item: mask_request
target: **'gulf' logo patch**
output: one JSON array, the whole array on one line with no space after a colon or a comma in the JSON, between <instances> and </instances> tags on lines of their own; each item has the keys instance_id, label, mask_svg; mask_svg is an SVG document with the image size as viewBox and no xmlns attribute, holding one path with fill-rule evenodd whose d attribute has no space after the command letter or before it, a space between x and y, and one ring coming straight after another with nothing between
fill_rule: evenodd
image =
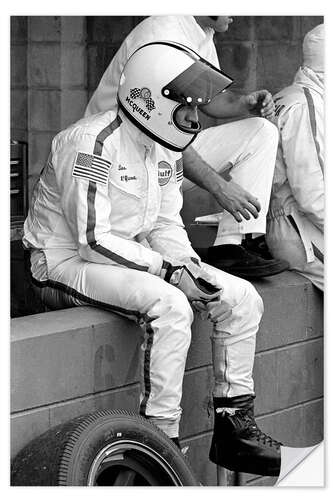
<instances>
[{"instance_id":1,"label":"'gulf' logo patch","mask_svg":"<svg viewBox=\"0 0 333 500\"><path fill-rule=\"evenodd\" d=\"M158 181L160 186L165 186L169 181L172 175L172 168L170 164L165 161L160 161L158 164Z\"/></svg>"}]
</instances>

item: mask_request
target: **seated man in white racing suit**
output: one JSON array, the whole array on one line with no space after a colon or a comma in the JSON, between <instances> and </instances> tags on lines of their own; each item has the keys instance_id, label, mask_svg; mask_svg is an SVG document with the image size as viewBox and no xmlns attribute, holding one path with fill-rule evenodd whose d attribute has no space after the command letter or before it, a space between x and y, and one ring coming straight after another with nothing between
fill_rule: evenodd
<instances>
[{"instance_id":1,"label":"seated man in white racing suit","mask_svg":"<svg viewBox=\"0 0 333 500\"><path fill-rule=\"evenodd\" d=\"M183 187L184 191L184 204L189 211L197 209L198 186L209 191L222 208L221 213L209 215L209 219L217 228L217 235L214 244L205 251L209 263L232 274L248 279L273 275L288 268L288 264L284 261L272 258L263 258L257 253L252 252L247 244L247 238L256 238L266 233L266 219L269 203L278 139L275 127L266 118L274 117L274 106L271 94L266 89L242 95L227 90L219 95L202 111L211 117L238 120L202 130L198 135L196 141L183 152L185 182ZM125 39L106 70L86 109L85 116L117 108L117 91L121 72L130 55L139 47L147 43L164 40L169 40L189 47L219 69L219 62L213 38L215 32L222 33L227 31L232 18L228 16L200 16L162 15L147 17L133 29ZM253 241L250 248L259 246ZM196 212L194 216L203 214Z\"/></svg>"},{"instance_id":2,"label":"seated man in white racing suit","mask_svg":"<svg viewBox=\"0 0 333 500\"><path fill-rule=\"evenodd\" d=\"M141 48L128 60L121 77L118 95L119 112L109 111L84 118L60 133L53 140L51 154L35 188L29 213L24 226L24 245L31 249L31 268L34 284L40 288L42 299L50 306L93 305L122 315L137 322L145 330L143 388L139 413L153 422L178 444L181 409L180 405L186 357L191 340L192 306L204 314L215 324L213 337L215 428L210 455L212 461L230 469L266 475L278 475L280 468L280 444L261 432L255 422L253 412L254 391L252 373L254 359L256 334L263 310L262 300L250 283L202 263L190 244L179 213L182 205L182 150L193 141L200 130L196 105L204 105L226 86L228 79L187 47L169 43L154 43Z\"/></svg>"},{"instance_id":3,"label":"seated man in white racing suit","mask_svg":"<svg viewBox=\"0 0 333 500\"><path fill-rule=\"evenodd\" d=\"M280 134L280 138L273 182L271 201L268 217L267 244L272 254L289 262L290 268L310 279L316 287L323 291L324 287L324 125L324 25L321 24L306 34L303 44L303 63L296 73L293 84L279 92L275 97L276 109L276 121Z\"/></svg>"}]
</instances>

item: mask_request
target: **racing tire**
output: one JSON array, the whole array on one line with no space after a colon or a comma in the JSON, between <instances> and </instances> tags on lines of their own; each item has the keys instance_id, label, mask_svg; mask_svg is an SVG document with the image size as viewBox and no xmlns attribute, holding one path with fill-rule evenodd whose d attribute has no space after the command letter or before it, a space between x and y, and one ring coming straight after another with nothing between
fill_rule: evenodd
<instances>
[{"instance_id":1,"label":"racing tire","mask_svg":"<svg viewBox=\"0 0 333 500\"><path fill-rule=\"evenodd\" d=\"M199 484L181 452L164 432L142 417L125 411L103 410L94 413L83 415L51 429L32 441L21 450L13 460L11 470L11 486L198 486Z\"/></svg>"}]
</instances>

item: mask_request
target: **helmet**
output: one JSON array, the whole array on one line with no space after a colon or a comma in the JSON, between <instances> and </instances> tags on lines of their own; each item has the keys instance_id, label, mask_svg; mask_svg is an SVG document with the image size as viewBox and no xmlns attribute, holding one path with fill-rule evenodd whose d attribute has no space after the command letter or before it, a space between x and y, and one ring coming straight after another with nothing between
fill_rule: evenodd
<instances>
[{"instance_id":1,"label":"helmet","mask_svg":"<svg viewBox=\"0 0 333 500\"><path fill-rule=\"evenodd\" d=\"M120 108L128 119L146 134L163 146L174 151L183 151L195 138L201 128L200 124L194 129L184 128L177 123L176 114L177 110L183 106L207 104L211 99L230 85L233 80L217 68L212 65L186 46L167 41L162 41L147 44L139 48L129 59L124 67L120 79L117 98Z\"/></svg>"}]
</instances>

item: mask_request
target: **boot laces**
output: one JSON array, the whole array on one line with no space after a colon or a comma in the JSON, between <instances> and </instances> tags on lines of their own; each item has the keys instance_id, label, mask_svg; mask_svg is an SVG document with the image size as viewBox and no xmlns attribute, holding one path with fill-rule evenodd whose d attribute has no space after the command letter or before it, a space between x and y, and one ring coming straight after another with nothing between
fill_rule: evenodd
<instances>
[{"instance_id":1,"label":"boot laces","mask_svg":"<svg viewBox=\"0 0 333 500\"><path fill-rule=\"evenodd\" d=\"M253 416L249 415L247 411L243 416L242 421L244 425L244 432L248 431L251 437L254 437L258 442L262 442L265 446L266 444L269 446L278 448L283 444L281 443L262 431L258 426Z\"/></svg>"}]
</instances>

